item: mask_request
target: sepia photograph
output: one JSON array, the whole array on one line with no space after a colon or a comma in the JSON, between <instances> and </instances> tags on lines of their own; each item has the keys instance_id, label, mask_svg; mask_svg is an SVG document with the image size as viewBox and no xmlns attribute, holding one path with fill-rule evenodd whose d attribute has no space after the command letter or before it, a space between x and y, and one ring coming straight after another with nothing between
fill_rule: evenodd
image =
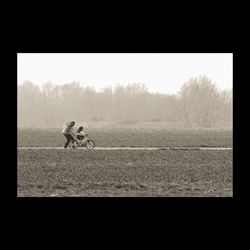
<instances>
[{"instance_id":1,"label":"sepia photograph","mask_svg":"<svg viewBox=\"0 0 250 250\"><path fill-rule=\"evenodd\" d=\"M233 53L17 53L17 197L175 197L233 197Z\"/></svg>"}]
</instances>

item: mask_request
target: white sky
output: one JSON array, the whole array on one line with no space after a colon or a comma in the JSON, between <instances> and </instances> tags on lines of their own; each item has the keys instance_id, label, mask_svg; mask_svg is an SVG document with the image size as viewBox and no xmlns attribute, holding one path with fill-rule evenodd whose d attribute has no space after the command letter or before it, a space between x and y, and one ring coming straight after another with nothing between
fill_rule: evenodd
<instances>
[{"instance_id":1,"label":"white sky","mask_svg":"<svg viewBox=\"0 0 250 250\"><path fill-rule=\"evenodd\" d=\"M207 75L220 90L227 89L232 89L233 65L233 54L229 53L132 53L38 53L18 53L18 85L28 80L40 86L44 83L49 81L56 85L77 81L80 85L93 87L98 91L104 87L109 86L116 86L117 84L126 85L132 83L144 83L150 92L157 92L173 94L179 91L183 83L187 81L192 77L197 77L201 75Z\"/></svg>"}]
</instances>

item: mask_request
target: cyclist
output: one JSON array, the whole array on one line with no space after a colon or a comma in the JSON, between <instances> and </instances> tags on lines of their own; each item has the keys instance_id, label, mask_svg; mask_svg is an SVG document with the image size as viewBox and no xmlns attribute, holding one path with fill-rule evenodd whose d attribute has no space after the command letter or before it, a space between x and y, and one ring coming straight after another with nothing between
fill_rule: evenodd
<instances>
[{"instance_id":1,"label":"cyclist","mask_svg":"<svg viewBox=\"0 0 250 250\"><path fill-rule=\"evenodd\" d=\"M85 131L84 133L84 128L81 126L80 126L77 131L76 136L78 140L83 140L86 135L87 137L87 133Z\"/></svg>"}]
</instances>

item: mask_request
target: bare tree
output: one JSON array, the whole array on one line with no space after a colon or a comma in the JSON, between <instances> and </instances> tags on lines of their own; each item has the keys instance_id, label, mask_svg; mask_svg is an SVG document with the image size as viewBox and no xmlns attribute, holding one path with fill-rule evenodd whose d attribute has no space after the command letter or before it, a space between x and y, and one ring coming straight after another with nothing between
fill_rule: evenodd
<instances>
[{"instance_id":1,"label":"bare tree","mask_svg":"<svg viewBox=\"0 0 250 250\"><path fill-rule=\"evenodd\" d=\"M23 85L18 86L18 97L17 95L18 103L18 126L34 127L37 124L41 123L41 119L40 115L41 109L41 93L39 87L28 81L21 84Z\"/></svg>"},{"instance_id":2,"label":"bare tree","mask_svg":"<svg viewBox=\"0 0 250 250\"><path fill-rule=\"evenodd\" d=\"M185 125L189 127L195 126L196 127L207 127L209 128L214 126L218 115L218 109L220 102L219 97L219 93L216 87L206 76L204 76L197 78L192 78L182 86L180 93L180 111L181 117Z\"/></svg>"}]
</instances>

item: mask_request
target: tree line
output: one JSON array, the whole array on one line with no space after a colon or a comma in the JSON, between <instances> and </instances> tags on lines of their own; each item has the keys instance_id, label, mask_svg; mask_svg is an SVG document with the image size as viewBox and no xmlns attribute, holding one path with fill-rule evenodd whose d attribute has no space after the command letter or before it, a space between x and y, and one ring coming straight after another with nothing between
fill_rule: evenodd
<instances>
[{"instance_id":1,"label":"tree line","mask_svg":"<svg viewBox=\"0 0 250 250\"><path fill-rule=\"evenodd\" d=\"M55 127L62 126L66 121L75 120L81 122L95 121L96 122L102 121L133 122L168 122L174 124L179 127L192 128L199 128L228 127L232 127L232 91L219 91L209 78L205 76L192 78L187 82L183 84L179 92L173 95L158 93L150 93L147 89L145 84L141 83L130 84L126 86L107 87L99 91L89 87L80 86L79 82L73 82L62 85L54 85L50 82L43 84L41 88L29 81L25 82L18 86L18 127Z\"/></svg>"}]
</instances>

